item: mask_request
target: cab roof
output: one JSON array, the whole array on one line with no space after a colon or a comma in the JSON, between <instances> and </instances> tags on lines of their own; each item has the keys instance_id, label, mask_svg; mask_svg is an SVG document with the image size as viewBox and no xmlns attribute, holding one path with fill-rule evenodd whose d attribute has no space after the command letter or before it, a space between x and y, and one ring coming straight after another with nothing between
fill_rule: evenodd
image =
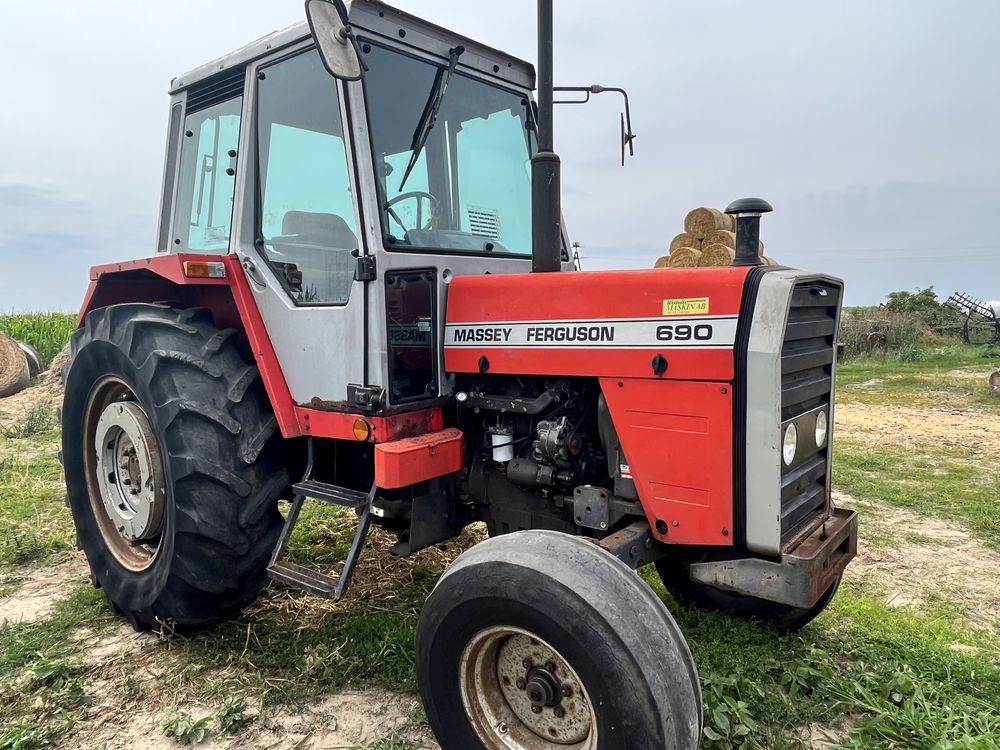
<instances>
[{"instance_id":1,"label":"cab roof","mask_svg":"<svg viewBox=\"0 0 1000 750\"><path fill-rule=\"evenodd\" d=\"M398 44L438 55L446 59L454 46L459 43L467 49L460 62L460 67L472 68L522 89L531 90L535 88L535 69L530 63L406 13L378 0L348 0L349 19L359 37L364 38L391 40ZM241 67L252 61L303 41L310 37L309 25L304 21L268 35L211 62L204 64L172 80L170 94L176 94L218 75Z\"/></svg>"}]
</instances>

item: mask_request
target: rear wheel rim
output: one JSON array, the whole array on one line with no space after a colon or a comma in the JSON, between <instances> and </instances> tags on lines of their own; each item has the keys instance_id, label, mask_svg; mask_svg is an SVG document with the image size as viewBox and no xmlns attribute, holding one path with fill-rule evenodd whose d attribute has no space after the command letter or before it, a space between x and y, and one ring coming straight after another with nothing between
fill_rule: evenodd
<instances>
[{"instance_id":1,"label":"rear wheel rim","mask_svg":"<svg viewBox=\"0 0 1000 750\"><path fill-rule=\"evenodd\" d=\"M464 706L474 731L487 750L594 750L597 746L597 722L591 699L579 676L557 650L533 634L518 628L498 627L481 631L467 644L460 661L460 689Z\"/></svg>"},{"instance_id":2,"label":"rear wheel rim","mask_svg":"<svg viewBox=\"0 0 1000 750\"><path fill-rule=\"evenodd\" d=\"M122 380L107 376L92 388L86 411L84 433L87 444L84 449L84 464L91 509L104 542L117 561L132 572L140 572L150 567L158 555L165 516L166 490L159 447L150 421L134 393Z\"/></svg>"}]
</instances>

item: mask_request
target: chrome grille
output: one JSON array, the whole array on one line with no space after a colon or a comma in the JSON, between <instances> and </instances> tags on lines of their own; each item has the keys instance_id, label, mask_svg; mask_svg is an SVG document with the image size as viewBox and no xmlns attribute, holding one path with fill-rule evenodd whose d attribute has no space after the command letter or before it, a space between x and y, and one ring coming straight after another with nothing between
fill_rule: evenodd
<instances>
[{"instance_id":1,"label":"chrome grille","mask_svg":"<svg viewBox=\"0 0 1000 750\"><path fill-rule=\"evenodd\" d=\"M842 289L839 285L826 280L799 283L794 290L781 355L781 420L785 422L824 407L829 417L833 397L836 336ZM815 446L813 429L807 434L799 433L799 452L791 466L782 466L781 501L781 538L783 546L791 541L826 509L831 445L830 441L821 449Z\"/></svg>"}]
</instances>

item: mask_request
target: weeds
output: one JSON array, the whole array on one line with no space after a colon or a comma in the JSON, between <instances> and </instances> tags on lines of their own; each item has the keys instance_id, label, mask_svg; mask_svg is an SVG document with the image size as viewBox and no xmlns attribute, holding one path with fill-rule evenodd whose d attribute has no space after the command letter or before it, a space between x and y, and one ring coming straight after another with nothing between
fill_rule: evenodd
<instances>
[{"instance_id":1,"label":"weeds","mask_svg":"<svg viewBox=\"0 0 1000 750\"><path fill-rule=\"evenodd\" d=\"M17 423L2 429L2 435L8 439L21 440L50 432L58 426L54 409L43 404L39 404L34 407Z\"/></svg>"},{"instance_id":2,"label":"weeds","mask_svg":"<svg viewBox=\"0 0 1000 750\"><path fill-rule=\"evenodd\" d=\"M203 743L208 735L208 725L211 717L205 717L195 720L190 713L179 710L176 706L172 706L167 709L167 714L161 722L161 729L164 735L172 738L180 744L186 745Z\"/></svg>"},{"instance_id":3,"label":"weeds","mask_svg":"<svg viewBox=\"0 0 1000 750\"><path fill-rule=\"evenodd\" d=\"M237 695L231 695L224 698L222 703L216 713L215 718L220 734L225 735L235 734L254 719L248 715L245 698Z\"/></svg>"}]
</instances>

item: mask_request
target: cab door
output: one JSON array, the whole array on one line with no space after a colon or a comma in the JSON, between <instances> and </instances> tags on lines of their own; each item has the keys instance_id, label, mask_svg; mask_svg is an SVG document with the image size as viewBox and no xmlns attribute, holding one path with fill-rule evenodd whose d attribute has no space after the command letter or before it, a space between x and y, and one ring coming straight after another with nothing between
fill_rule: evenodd
<instances>
[{"instance_id":1,"label":"cab door","mask_svg":"<svg viewBox=\"0 0 1000 750\"><path fill-rule=\"evenodd\" d=\"M251 65L240 155L242 197L236 201L240 212L235 246L295 403L305 406L334 409L348 401L348 384L365 385L366 362L366 282L358 279L359 256L365 256L350 143L348 139L342 85L328 74L311 44L304 43Z\"/></svg>"}]
</instances>

